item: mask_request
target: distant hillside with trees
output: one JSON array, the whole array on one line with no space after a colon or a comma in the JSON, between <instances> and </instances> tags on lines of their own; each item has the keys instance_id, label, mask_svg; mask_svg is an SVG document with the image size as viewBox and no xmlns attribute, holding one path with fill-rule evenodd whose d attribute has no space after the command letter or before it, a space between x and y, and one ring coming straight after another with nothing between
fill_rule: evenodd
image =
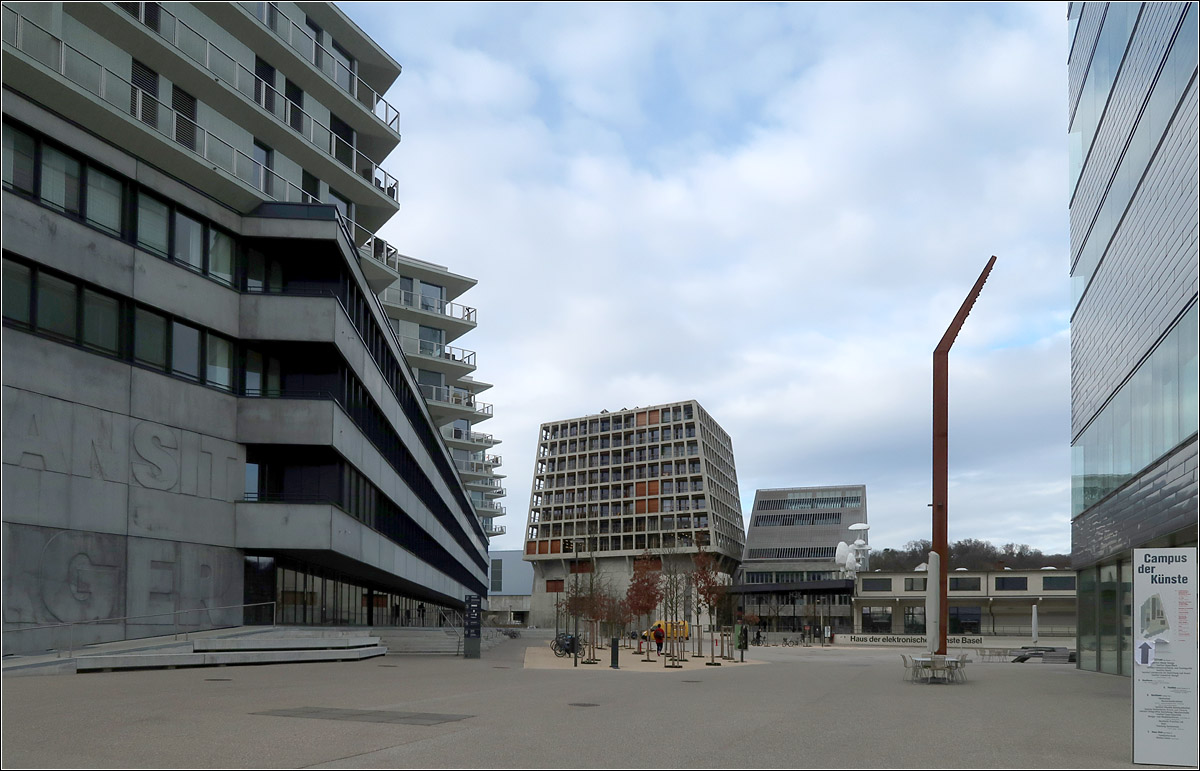
<instances>
[{"instance_id":1,"label":"distant hillside with trees","mask_svg":"<svg viewBox=\"0 0 1200 771\"><path fill-rule=\"evenodd\" d=\"M1046 554L1025 544L1008 543L998 547L987 541L976 539L964 539L950 544L949 569L964 568L970 570L994 570L1006 567L1014 569L1039 569L1043 567L1070 569L1070 554ZM920 564L928 561L928 554L932 549L932 542L928 540L915 540L909 542L901 549L872 550L870 554L870 571L912 571Z\"/></svg>"}]
</instances>

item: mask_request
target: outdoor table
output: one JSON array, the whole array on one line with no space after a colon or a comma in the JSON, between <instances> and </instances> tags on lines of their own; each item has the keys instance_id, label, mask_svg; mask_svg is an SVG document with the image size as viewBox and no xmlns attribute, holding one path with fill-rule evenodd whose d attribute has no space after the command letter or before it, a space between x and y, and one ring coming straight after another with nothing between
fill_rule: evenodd
<instances>
[{"instance_id":1,"label":"outdoor table","mask_svg":"<svg viewBox=\"0 0 1200 771\"><path fill-rule=\"evenodd\" d=\"M960 658L949 656L945 656L946 665L947 665L945 678L940 678L942 682L952 682L952 669L962 664ZM933 660L933 656L927 656L921 657L915 656L911 658L913 662L919 664L924 668L931 667ZM926 682L933 682L934 678L932 671Z\"/></svg>"}]
</instances>

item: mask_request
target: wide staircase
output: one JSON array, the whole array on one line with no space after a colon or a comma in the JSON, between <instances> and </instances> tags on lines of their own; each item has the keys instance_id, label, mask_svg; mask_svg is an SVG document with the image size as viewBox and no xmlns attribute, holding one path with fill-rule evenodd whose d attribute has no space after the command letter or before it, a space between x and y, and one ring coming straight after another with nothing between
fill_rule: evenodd
<instances>
[{"instance_id":1,"label":"wide staircase","mask_svg":"<svg viewBox=\"0 0 1200 771\"><path fill-rule=\"evenodd\" d=\"M389 655L427 654L461 655L463 652L462 629L431 627L372 627L369 633L380 638L380 644L386 647ZM488 650L507 638L495 629L486 627L481 630L481 650Z\"/></svg>"}]
</instances>

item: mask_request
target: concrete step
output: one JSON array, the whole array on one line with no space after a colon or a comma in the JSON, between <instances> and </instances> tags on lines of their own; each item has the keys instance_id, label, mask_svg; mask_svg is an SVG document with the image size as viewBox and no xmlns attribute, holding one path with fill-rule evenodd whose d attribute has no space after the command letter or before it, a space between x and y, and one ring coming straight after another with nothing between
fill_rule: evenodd
<instances>
[{"instance_id":1,"label":"concrete step","mask_svg":"<svg viewBox=\"0 0 1200 771\"><path fill-rule=\"evenodd\" d=\"M378 646L381 638L364 636L354 637L337 636L333 637L316 637L288 638L256 635L251 637L198 640L192 640L193 652L247 651L256 650L301 650L357 648Z\"/></svg>"},{"instance_id":2,"label":"concrete step","mask_svg":"<svg viewBox=\"0 0 1200 771\"><path fill-rule=\"evenodd\" d=\"M81 656L76 659L76 672L116 670L287 663L322 661L353 661L385 655L389 650L383 645L345 649L297 650L267 650L178 653L137 653Z\"/></svg>"}]
</instances>

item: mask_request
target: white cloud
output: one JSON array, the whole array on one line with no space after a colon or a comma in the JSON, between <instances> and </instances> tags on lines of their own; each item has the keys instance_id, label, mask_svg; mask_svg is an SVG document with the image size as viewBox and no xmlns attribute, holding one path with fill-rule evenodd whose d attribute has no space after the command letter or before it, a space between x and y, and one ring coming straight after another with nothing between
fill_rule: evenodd
<instances>
[{"instance_id":1,"label":"white cloud","mask_svg":"<svg viewBox=\"0 0 1200 771\"><path fill-rule=\"evenodd\" d=\"M388 98L404 112L405 140L390 162L403 183L404 209L382 232L404 250L480 280L462 301L479 309L480 327L459 344L476 350L497 416L479 427L504 439L509 533L496 546L515 548L522 538L538 423L606 410L696 397L733 437L743 500L748 507L756 487L866 482L874 544L896 546L928 534L931 351L991 253L998 263L952 353L952 536L1018 540L1052 552L1069 549L1069 512L1064 13L1033 6L682 5L392 6L350 4L346 10L406 67Z\"/></svg>"}]
</instances>

